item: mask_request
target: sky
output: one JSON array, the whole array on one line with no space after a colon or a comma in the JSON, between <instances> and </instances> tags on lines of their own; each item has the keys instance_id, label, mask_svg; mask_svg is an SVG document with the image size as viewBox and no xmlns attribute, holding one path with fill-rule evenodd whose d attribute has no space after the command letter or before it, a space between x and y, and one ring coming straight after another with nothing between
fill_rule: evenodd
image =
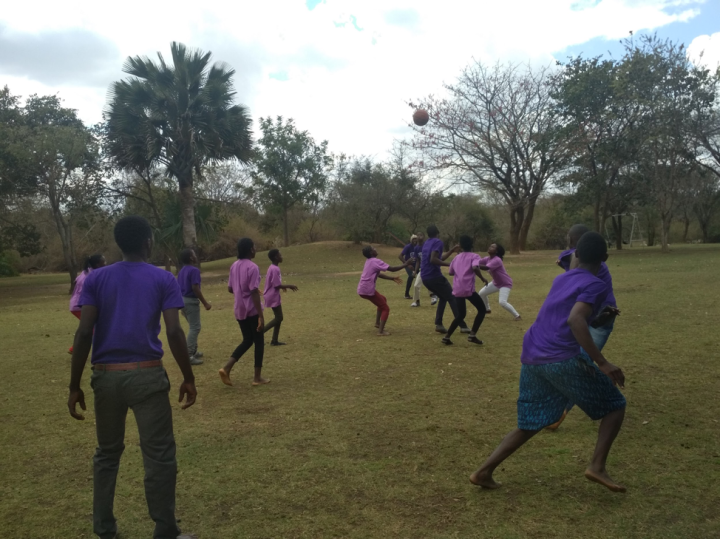
<instances>
[{"instance_id":1,"label":"sky","mask_svg":"<svg viewBox=\"0 0 720 539\"><path fill-rule=\"evenodd\" d=\"M300 129L308 130L316 140L327 140L331 152L385 159L394 139L411 137L409 102L431 94L442 95L444 83L453 83L462 69L473 61L548 64L574 56L621 55L620 40L633 33L653 33L684 43L692 60L713 67L720 65L720 0L386 0L283 0L198 2L157 0L103 2L96 0L38 0L34 2L4 2L0 15L0 86L8 85L13 94L57 94L88 123L100 122L110 83L126 77L121 68L126 57L140 55L155 58L158 51L168 57L172 40L213 53L213 60L231 65L236 71L234 81L238 102L247 106L256 126L259 117L274 116L292 117Z\"/></svg>"}]
</instances>

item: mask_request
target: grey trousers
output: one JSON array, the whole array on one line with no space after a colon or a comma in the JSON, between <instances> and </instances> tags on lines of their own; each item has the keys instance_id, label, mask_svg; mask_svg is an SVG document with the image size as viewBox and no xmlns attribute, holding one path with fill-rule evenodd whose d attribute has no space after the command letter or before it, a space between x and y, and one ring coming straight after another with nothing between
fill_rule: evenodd
<instances>
[{"instance_id":1,"label":"grey trousers","mask_svg":"<svg viewBox=\"0 0 720 539\"><path fill-rule=\"evenodd\" d=\"M189 325L189 331L187 335L187 342L189 355L192 356L197 352L198 346L198 336L201 329L200 314L200 302L198 298L183 297L183 299L185 306L182 312Z\"/></svg>"},{"instance_id":2,"label":"grey trousers","mask_svg":"<svg viewBox=\"0 0 720 539\"><path fill-rule=\"evenodd\" d=\"M175 517L175 495L177 470L175 441L173 433L172 414L169 398L170 383L163 366L125 371L94 371L90 381L94 392L96 427L98 445L93 461L94 466L93 519L94 532L102 539L112 539L118 531L113 511L115 488L120 459L124 449L125 424L128 408L133 410L138 428L145 472L144 482L146 499L150 516L155 523L154 539L175 539L180 533Z\"/></svg>"}]
</instances>

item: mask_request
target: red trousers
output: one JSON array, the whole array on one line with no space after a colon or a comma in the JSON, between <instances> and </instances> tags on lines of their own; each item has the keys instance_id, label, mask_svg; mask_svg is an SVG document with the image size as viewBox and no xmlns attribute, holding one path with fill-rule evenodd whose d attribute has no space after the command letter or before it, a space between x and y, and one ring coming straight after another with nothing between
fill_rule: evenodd
<instances>
[{"instance_id":1,"label":"red trousers","mask_svg":"<svg viewBox=\"0 0 720 539\"><path fill-rule=\"evenodd\" d=\"M368 300L375 305L376 305L378 310L381 314L380 320L387 321L389 314L390 310L385 297L376 291L374 295L371 296L367 295L361 295L362 298Z\"/></svg>"}]
</instances>

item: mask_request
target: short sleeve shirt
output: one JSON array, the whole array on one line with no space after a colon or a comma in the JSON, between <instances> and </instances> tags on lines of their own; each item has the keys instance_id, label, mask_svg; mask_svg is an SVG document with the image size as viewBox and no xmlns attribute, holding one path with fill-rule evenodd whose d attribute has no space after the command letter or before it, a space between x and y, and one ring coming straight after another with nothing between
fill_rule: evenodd
<instances>
[{"instance_id":1,"label":"short sleeve shirt","mask_svg":"<svg viewBox=\"0 0 720 539\"><path fill-rule=\"evenodd\" d=\"M193 285L201 285L201 275L200 271L197 267L188 264L182 267L179 272L177 278L180 288L182 296L190 298L197 298L193 290Z\"/></svg>"},{"instance_id":2,"label":"short sleeve shirt","mask_svg":"<svg viewBox=\"0 0 720 539\"><path fill-rule=\"evenodd\" d=\"M614 294L612 278L609 268L605 262L602 262L597 277L606 283L608 291L605 306L609 305L618 306ZM558 258L560 265L566 272L569 271L572 258L575 252L575 249L568 249L560 254Z\"/></svg>"},{"instance_id":3,"label":"short sleeve shirt","mask_svg":"<svg viewBox=\"0 0 720 539\"><path fill-rule=\"evenodd\" d=\"M453 277L453 295L456 297L470 297L475 291L475 277L474 268L480 265L481 258L478 254L470 252L462 252L455 257L452 261L449 268L449 273Z\"/></svg>"},{"instance_id":4,"label":"short sleeve shirt","mask_svg":"<svg viewBox=\"0 0 720 539\"><path fill-rule=\"evenodd\" d=\"M415 246L411 243L410 243L405 246L401 252L401 255L404 261L406 261L413 257Z\"/></svg>"},{"instance_id":5,"label":"short sleeve shirt","mask_svg":"<svg viewBox=\"0 0 720 539\"><path fill-rule=\"evenodd\" d=\"M423 281L440 277L442 276L441 266L432 264L432 252L437 252L439 257L442 257L444 245L442 241L438 238L430 238L425 241L422 249L421 270L421 274Z\"/></svg>"},{"instance_id":6,"label":"short sleeve shirt","mask_svg":"<svg viewBox=\"0 0 720 539\"><path fill-rule=\"evenodd\" d=\"M362 274L357 289L357 293L362 296L373 296L375 292L376 283L378 275L381 271L385 271L389 268L388 264L375 257L366 260Z\"/></svg>"},{"instance_id":7,"label":"short sleeve shirt","mask_svg":"<svg viewBox=\"0 0 720 539\"><path fill-rule=\"evenodd\" d=\"M491 275L493 284L498 288L512 288L513 282L506 270L502 259L498 256L491 257L485 257L481 259L481 264L488 267L488 273Z\"/></svg>"},{"instance_id":8,"label":"short sleeve shirt","mask_svg":"<svg viewBox=\"0 0 720 539\"><path fill-rule=\"evenodd\" d=\"M263 293L266 307L269 308L277 307L281 305L281 298L280 291L278 288L283 283L279 266L271 264L268 269L266 275L264 292Z\"/></svg>"},{"instance_id":9,"label":"short sleeve shirt","mask_svg":"<svg viewBox=\"0 0 720 539\"><path fill-rule=\"evenodd\" d=\"M69 306L69 310L72 312L80 311L81 307L79 303L83 288L84 282L87 277L92 270L93 269L88 269L88 272L83 271L77 276L74 289L70 301Z\"/></svg>"},{"instance_id":10,"label":"short sleeve shirt","mask_svg":"<svg viewBox=\"0 0 720 539\"><path fill-rule=\"evenodd\" d=\"M259 289L261 279L259 269L255 263L248 259L240 259L232 264L229 275L228 284L234 295L234 312L236 320L243 320L252 316L259 315L252 298L252 292Z\"/></svg>"}]
</instances>

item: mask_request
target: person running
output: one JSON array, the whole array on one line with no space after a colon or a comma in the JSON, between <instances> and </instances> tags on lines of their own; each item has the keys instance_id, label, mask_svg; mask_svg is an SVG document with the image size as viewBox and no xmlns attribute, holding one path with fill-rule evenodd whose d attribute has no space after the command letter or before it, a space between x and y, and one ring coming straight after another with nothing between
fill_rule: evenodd
<instances>
[{"instance_id":1,"label":"person running","mask_svg":"<svg viewBox=\"0 0 720 539\"><path fill-rule=\"evenodd\" d=\"M415 256L415 249L416 249L418 240L417 235L412 235L409 243L405 245L399 256L401 263L405 264L407 261ZM408 277L405 292L405 299L414 299L410 295L410 290L413 280L413 270L410 266L404 265Z\"/></svg>"},{"instance_id":2,"label":"person running","mask_svg":"<svg viewBox=\"0 0 720 539\"><path fill-rule=\"evenodd\" d=\"M421 269L422 251L425 241L425 234L421 232L417 234L417 244L414 250L414 260L415 260L413 276L414 280L413 289L413 302L410 307L420 307L420 296L422 285L422 281L420 269ZM434 306L438 302L438 298L431 292L429 292L431 306Z\"/></svg>"},{"instance_id":3,"label":"person running","mask_svg":"<svg viewBox=\"0 0 720 539\"><path fill-rule=\"evenodd\" d=\"M287 344L278 340L279 338L280 327L284 319L281 301L280 290L286 291L290 290L294 292L298 292L298 287L294 285L283 285L279 265L283 260L281 252L277 249L271 249L268 253L268 257L271 262L266 275L264 292L265 308L272 308L274 315L274 319L265 326L263 332L265 333L273 329L272 339L270 343L271 346L281 346Z\"/></svg>"},{"instance_id":4,"label":"person running","mask_svg":"<svg viewBox=\"0 0 720 539\"><path fill-rule=\"evenodd\" d=\"M491 313L488 296L499 291L499 305L513 315L515 321L520 321L521 317L511 304L507 303L513 283L504 266L503 259L505 252L505 248L501 245L493 242L488 249L488 256L481 259L480 269L488 272L492 277L492 282L488 284L480 291L479 295L483 300L485 304L487 314Z\"/></svg>"},{"instance_id":5,"label":"person running","mask_svg":"<svg viewBox=\"0 0 720 539\"><path fill-rule=\"evenodd\" d=\"M517 405L518 427L508 434L481 467L469 477L473 484L490 489L498 488L501 484L494 482L493 473L500 464L542 429L557 420L564 411L567 400L573 400L592 420L601 420L596 447L590 464L584 473L587 479L600 484L615 492L625 492L626 488L612 480L606 469L606 459L624 420L626 400L616 386L623 388L625 378L621 369L607 361L595 345L588 329L588 322L600 312L607 295L606 284L597 277L602 262L607 259L607 244L600 234L591 232L584 235L577 244L578 267L556 277L535 321L524 337L521 358L522 364Z\"/></svg>"},{"instance_id":6,"label":"person running","mask_svg":"<svg viewBox=\"0 0 720 539\"><path fill-rule=\"evenodd\" d=\"M148 263L154 244L152 229L147 220L136 215L119 219L114 229L115 240L123 255L123 261L94 271L86 278L80 299L81 317L74 343L68 401L69 414L78 421L85 418L77 409L87 410L81 383L83 371L92 345L92 369L91 384L94 394L94 409L97 447L93 461L93 526L95 534L104 539L119 537L113 507L117 476L124 445L127 411L131 408L136 419L145 473L145 494L150 516L155 523L153 538L189 539L194 536L181 534L175 514L177 470L176 451L172 420L173 412L169 399L170 383L162 362L163 348L159 338L161 313L164 322L168 343L183 377L178 397L184 411L195 403L197 393L186 341L179 319L179 311L184 305L178 283L172 274Z\"/></svg>"},{"instance_id":7,"label":"person running","mask_svg":"<svg viewBox=\"0 0 720 539\"><path fill-rule=\"evenodd\" d=\"M185 249L179 254L179 259L182 266L178 274L177 278L185 305L181 312L189 324L189 331L187 337L188 348L191 365L201 365L203 353L198 350L198 336L201 329L200 303L209 311L213 306L205 299L201 289L201 276L200 271L196 266L198 259L194 249Z\"/></svg>"},{"instance_id":8,"label":"person running","mask_svg":"<svg viewBox=\"0 0 720 539\"><path fill-rule=\"evenodd\" d=\"M85 259L83 269L80 274L76 277L75 284L69 303L69 309L72 315L76 317L79 321L81 317L81 306L78 304L82 293L84 281L92 271L106 265L106 261L104 257L101 253L96 253ZM68 350L69 355L73 353L73 345Z\"/></svg>"},{"instance_id":9,"label":"person running","mask_svg":"<svg viewBox=\"0 0 720 539\"><path fill-rule=\"evenodd\" d=\"M254 243L250 238L242 238L237 243L238 260L233 263L230 269L228 284L228 292L234 295L234 313L243 336L243 340L234 351L225 366L218 371L223 384L231 386L230 372L235 364L251 347L255 346L254 359L254 377L252 385L256 386L266 384L271 381L261 377L264 354L264 340L263 336L264 322L263 312L259 290L260 282L260 274L258 266L252 260L256 254Z\"/></svg>"},{"instance_id":10,"label":"person running","mask_svg":"<svg viewBox=\"0 0 720 539\"><path fill-rule=\"evenodd\" d=\"M390 311L386 298L376 290L376 282L378 278L394 281L398 284L402 284L402 280L397 277L391 277L384 274L385 271L394 272L400 271L404 268L414 264L413 259L408 259L403 265L391 266L377 258L377 251L370 245L363 248L362 253L367 259L358 285L357 292L359 296L377 306L375 326L378 330L377 336L390 336L389 332L385 331L385 327Z\"/></svg>"},{"instance_id":11,"label":"person running","mask_svg":"<svg viewBox=\"0 0 720 539\"><path fill-rule=\"evenodd\" d=\"M449 251L443 253L444 248L443 243L439 238L439 229L434 224L427 227L428 239L423 246L421 272L423 283L429 290L439 298L435 320L435 331L445 334L441 342L446 345L452 345L451 337L457 327L464 324L459 311L457 301L452 292L452 287L441 271L441 267L451 265L444 261L452 254L459 251L459 245L454 247ZM443 319L445 307L449 304L454 317L453 322L448 330L444 328ZM461 331L470 333L470 329L465 326Z\"/></svg>"},{"instance_id":12,"label":"person running","mask_svg":"<svg viewBox=\"0 0 720 539\"><path fill-rule=\"evenodd\" d=\"M477 338L477 333L486 315L485 304L475 290L475 276L479 277L484 283L489 284L479 269L481 257L472 251L473 247L473 241L471 237L464 235L459 238L459 242L462 252L455 256L449 267L449 273L453 278L453 294L457 300L460 317L463 321L467 314L466 300L470 302L478 311L468 338L469 342L476 344L483 344L483 341Z\"/></svg>"}]
</instances>

